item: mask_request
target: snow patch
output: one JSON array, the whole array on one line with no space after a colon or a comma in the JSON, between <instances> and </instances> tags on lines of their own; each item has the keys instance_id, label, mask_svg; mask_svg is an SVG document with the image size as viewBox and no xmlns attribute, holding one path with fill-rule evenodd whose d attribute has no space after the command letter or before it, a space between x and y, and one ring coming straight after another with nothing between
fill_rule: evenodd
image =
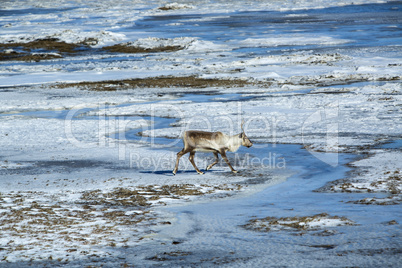
<instances>
[{"instance_id":1,"label":"snow patch","mask_svg":"<svg viewBox=\"0 0 402 268\"><path fill-rule=\"evenodd\" d=\"M248 38L240 42L241 45L252 47L260 47L283 46L298 46L315 44L322 45L336 45L343 44L351 42L351 40L335 38L330 36L308 36L304 35L296 36L298 35L290 37L286 36L276 36L270 39L264 38Z\"/></svg>"}]
</instances>

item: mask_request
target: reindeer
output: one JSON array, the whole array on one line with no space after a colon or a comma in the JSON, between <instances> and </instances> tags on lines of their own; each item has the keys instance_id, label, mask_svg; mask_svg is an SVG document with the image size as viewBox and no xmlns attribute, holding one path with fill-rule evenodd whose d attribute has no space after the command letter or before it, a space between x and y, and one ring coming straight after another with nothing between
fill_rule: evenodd
<instances>
[{"instance_id":1,"label":"reindeer","mask_svg":"<svg viewBox=\"0 0 402 268\"><path fill-rule=\"evenodd\" d=\"M241 145L245 146L249 148L253 145L252 143L246 135L244 129L243 130L244 120L241 125L242 133L236 135L230 136L225 134L221 132L211 132L191 130L184 133L183 138L184 148L178 153L174 170L172 171L175 176L178 168L180 158L187 153L190 152L189 160L199 175L200 174L204 174L204 172L200 171L197 167L194 161L194 156L196 151L205 152L213 152L215 157L215 161L206 167L206 171L210 169L219 162L219 158L218 154L220 154L230 168L233 173L238 173L231 165L229 161L226 156L226 151L236 152Z\"/></svg>"}]
</instances>

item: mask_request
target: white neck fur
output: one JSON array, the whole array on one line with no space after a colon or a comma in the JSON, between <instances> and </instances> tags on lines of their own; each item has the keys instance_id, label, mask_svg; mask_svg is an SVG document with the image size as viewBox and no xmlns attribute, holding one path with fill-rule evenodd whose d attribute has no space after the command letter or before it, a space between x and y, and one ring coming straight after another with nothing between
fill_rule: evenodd
<instances>
[{"instance_id":1,"label":"white neck fur","mask_svg":"<svg viewBox=\"0 0 402 268\"><path fill-rule=\"evenodd\" d=\"M243 139L239 138L239 134L236 135L230 136L229 135L228 144L228 150L232 152L236 152L242 144L242 140Z\"/></svg>"}]
</instances>

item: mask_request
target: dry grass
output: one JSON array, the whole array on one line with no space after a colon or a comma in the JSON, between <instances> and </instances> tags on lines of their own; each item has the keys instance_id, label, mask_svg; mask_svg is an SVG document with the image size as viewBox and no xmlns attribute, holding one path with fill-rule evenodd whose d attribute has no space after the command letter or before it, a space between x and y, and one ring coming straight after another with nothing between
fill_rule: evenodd
<instances>
[{"instance_id":1,"label":"dry grass","mask_svg":"<svg viewBox=\"0 0 402 268\"><path fill-rule=\"evenodd\" d=\"M244 87L248 85L256 85L256 84L244 80L232 79L213 79L199 78L194 76L176 77L172 76L168 77L161 76L159 77L139 78L135 79L117 80L90 82L68 83L59 83L54 85L55 88L62 88L75 87L86 90L101 91L110 91L123 90L135 88L169 88L173 87L192 88L222 87Z\"/></svg>"},{"instance_id":2,"label":"dry grass","mask_svg":"<svg viewBox=\"0 0 402 268\"><path fill-rule=\"evenodd\" d=\"M371 197L365 198L355 201L350 201L347 203L351 203L365 205L383 205L381 206L388 205L397 205L401 203L402 199L402 197L399 195L391 195L391 196L383 198Z\"/></svg>"},{"instance_id":3,"label":"dry grass","mask_svg":"<svg viewBox=\"0 0 402 268\"><path fill-rule=\"evenodd\" d=\"M166 205L161 200L165 201L169 199L181 202L193 196L200 196L222 191L232 192L240 189L239 185L223 185L217 186L181 184L179 185L149 185L130 188L117 188L107 191L98 190L86 191L76 193L70 192L55 194L28 191L20 192L0 193L0 240L9 242L0 246L0 260L6 262L10 259L22 261L30 261L44 259L61 260L67 263L84 257L92 257L96 258L109 257L116 251L112 248L132 246L137 244L151 235L153 226L171 224L168 220L153 212L155 206Z\"/></svg>"},{"instance_id":4,"label":"dry grass","mask_svg":"<svg viewBox=\"0 0 402 268\"><path fill-rule=\"evenodd\" d=\"M132 46L129 44L115 44L115 45L103 47L103 50L115 53L146 53L167 52L173 52L178 51L184 49L184 47L180 46L162 46L151 48L147 48L136 46Z\"/></svg>"},{"instance_id":5,"label":"dry grass","mask_svg":"<svg viewBox=\"0 0 402 268\"><path fill-rule=\"evenodd\" d=\"M43 60L47 60L57 58L63 58L64 55L72 56L80 52L86 51L88 53L100 53L104 52L115 53L145 53L168 52L180 51L185 48L181 46L161 46L153 48L145 48L131 45L127 43L123 44L117 44L100 48L93 48L90 46L99 43L95 38L86 38L83 42L75 44L76 43L67 43L56 38L43 38L28 42L0 43L0 61L33 61L37 62Z\"/></svg>"},{"instance_id":6,"label":"dry grass","mask_svg":"<svg viewBox=\"0 0 402 268\"><path fill-rule=\"evenodd\" d=\"M311 227L310 223L323 221L330 220L339 220L341 225L354 225L354 222L344 217L332 216L325 213L315 215L311 216L305 216L297 217L299 216L291 217L284 217L280 218L274 217L269 217L258 219L254 219L250 220L247 224L243 226L244 228L256 231L264 232L285 230L292 231L301 231L312 230L316 231L322 228L316 227Z\"/></svg>"},{"instance_id":7,"label":"dry grass","mask_svg":"<svg viewBox=\"0 0 402 268\"><path fill-rule=\"evenodd\" d=\"M0 43L0 61L9 61L13 60L20 61L35 61L46 60L56 58L62 58L61 54L69 53L68 54L76 53L80 50L89 48L84 44L75 44L67 43L56 38L44 38L25 43ZM48 54L50 53L58 53L56 54Z\"/></svg>"}]
</instances>

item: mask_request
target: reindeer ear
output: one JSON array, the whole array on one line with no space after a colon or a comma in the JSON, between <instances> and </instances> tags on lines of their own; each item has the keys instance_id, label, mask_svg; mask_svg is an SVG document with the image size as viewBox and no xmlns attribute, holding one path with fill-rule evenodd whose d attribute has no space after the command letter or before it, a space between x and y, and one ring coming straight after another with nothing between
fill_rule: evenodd
<instances>
[{"instance_id":1,"label":"reindeer ear","mask_svg":"<svg viewBox=\"0 0 402 268\"><path fill-rule=\"evenodd\" d=\"M241 133L240 135L239 133L239 138L243 138L243 133Z\"/></svg>"}]
</instances>

